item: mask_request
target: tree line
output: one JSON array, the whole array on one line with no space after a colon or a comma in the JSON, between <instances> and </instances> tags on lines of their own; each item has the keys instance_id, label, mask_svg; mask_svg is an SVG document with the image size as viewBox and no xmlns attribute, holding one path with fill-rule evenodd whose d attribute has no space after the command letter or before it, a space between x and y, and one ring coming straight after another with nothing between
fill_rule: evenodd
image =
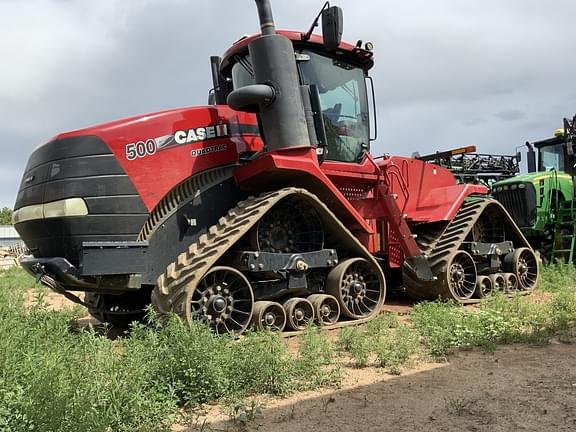
<instances>
[{"instance_id":1,"label":"tree line","mask_svg":"<svg viewBox=\"0 0 576 432\"><path fill-rule=\"evenodd\" d=\"M0 225L12 225L12 209L8 207L3 207L0 211Z\"/></svg>"}]
</instances>

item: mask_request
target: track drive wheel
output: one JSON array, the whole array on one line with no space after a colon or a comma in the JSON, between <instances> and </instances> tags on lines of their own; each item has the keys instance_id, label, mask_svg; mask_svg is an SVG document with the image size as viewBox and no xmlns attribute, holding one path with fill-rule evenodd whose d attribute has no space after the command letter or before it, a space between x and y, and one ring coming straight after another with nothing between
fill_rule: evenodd
<instances>
[{"instance_id":1,"label":"track drive wheel","mask_svg":"<svg viewBox=\"0 0 576 432\"><path fill-rule=\"evenodd\" d=\"M514 273L518 279L518 286L520 290L531 290L536 286L538 278L538 259L531 249L523 247L524 248L518 248L504 257L503 268L507 271Z\"/></svg>"},{"instance_id":2,"label":"track drive wheel","mask_svg":"<svg viewBox=\"0 0 576 432\"><path fill-rule=\"evenodd\" d=\"M294 253L309 252L322 249L324 244L324 232L319 213L303 199L294 197L289 197L277 204L259 220L256 227L252 229L250 237L251 247L258 251L280 253Z\"/></svg>"},{"instance_id":3,"label":"track drive wheel","mask_svg":"<svg viewBox=\"0 0 576 432\"><path fill-rule=\"evenodd\" d=\"M457 250L451 254L448 258L445 271L441 276L443 280L445 295L449 298L459 301L464 301L470 299L476 290L477 280L477 270L473 258L468 252L461 250Z\"/></svg>"},{"instance_id":4,"label":"track drive wheel","mask_svg":"<svg viewBox=\"0 0 576 432\"><path fill-rule=\"evenodd\" d=\"M348 318L355 319L368 318L375 314L379 313L385 296L386 288L385 281L381 269L371 262L363 258L351 258L341 262L331 270L328 276L326 288L328 293L336 298L340 306L341 314Z\"/></svg>"},{"instance_id":5,"label":"track drive wheel","mask_svg":"<svg viewBox=\"0 0 576 432\"><path fill-rule=\"evenodd\" d=\"M259 329L263 330L264 329L281 332L284 328L286 324L286 313L282 305L276 302L268 301L259 301L254 304L254 310L252 318L252 325Z\"/></svg>"},{"instance_id":6,"label":"track drive wheel","mask_svg":"<svg viewBox=\"0 0 576 432\"><path fill-rule=\"evenodd\" d=\"M108 323L116 327L123 329L127 329L133 321L144 322L146 315L146 307L150 302L150 295L151 289L143 288L134 292L128 292L118 295L96 293L90 292L86 292L84 300L88 307L88 312L102 323Z\"/></svg>"},{"instance_id":7,"label":"track drive wheel","mask_svg":"<svg viewBox=\"0 0 576 432\"><path fill-rule=\"evenodd\" d=\"M314 317L314 307L307 299L294 297L296 298L291 298L284 302L283 306L286 312L287 321L286 326L292 330L303 330L309 321L313 321Z\"/></svg>"},{"instance_id":8,"label":"track drive wheel","mask_svg":"<svg viewBox=\"0 0 576 432\"><path fill-rule=\"evenodd\" d=\"M484 298L489 296L492 292L493 288L493 284L491 279L487 276L478 276L477 280L475 293L475 297L480 298Z\"/></svg>"},{"instance_id":9,"label":"track drive wheel","mask_svg":"<svg viewBox=\"0 0 576 432\"><path fill-rule=\"evenodd\" d=\"M199 319L207 323L216 334L224 334L229 333L240 334L245 330L251 321L254 305L253 291L249 282L244 275L234 268L221 266L211 268L200 281L191 296L190 305L192 318Z\"/></svg>"},{"instance_id":10,"label":"track drive wheel","mask_svg":"<svg viewBox=\"0 0 576 432\"><path fill-rule=\"evenodd\" d=\"M318 294L313 294L306 299L313 305L317 321L327 326L335 324L338 320L340 316L340 307L336 298L330 295Z\"/></svg>"}]
</instances>

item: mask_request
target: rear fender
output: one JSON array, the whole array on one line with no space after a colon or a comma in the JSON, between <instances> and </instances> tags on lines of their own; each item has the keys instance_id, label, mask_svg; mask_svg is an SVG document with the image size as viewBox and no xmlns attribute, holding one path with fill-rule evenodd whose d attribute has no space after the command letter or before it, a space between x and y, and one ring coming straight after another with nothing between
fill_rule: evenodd
<instances>
[{"instance_id":1,"label":"rear fender","mask_svg":"<svg viewBox=\"0 0 576 432\"><path fill-rule=\"evenodd\" d=\"M380 164L389 184L389 191L396 196L396 200L399 207L409 220L415 222L428 222L447 221L453 219L466 198L472 195L488 195L488 190L485 186L470 184L457 184L455 178L449 170L436 165L415 159L394 156L384 160Z\"/></svg>"}]
</instances>

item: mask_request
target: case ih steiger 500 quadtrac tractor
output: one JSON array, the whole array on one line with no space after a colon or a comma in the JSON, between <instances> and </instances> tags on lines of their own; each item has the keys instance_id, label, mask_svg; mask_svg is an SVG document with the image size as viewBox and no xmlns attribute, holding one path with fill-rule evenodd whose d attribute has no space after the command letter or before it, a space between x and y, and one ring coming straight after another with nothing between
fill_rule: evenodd
<instances>
[{"instance_id":1,"label":"case ih steiger 500 quadtrac tractor","mask_svg":"<svg viewBox=\"0 0 576 432\"><path fill-rule=\"evenodd\" d=\"M79 302L73 291L87 292L84 303L98 319L121 325L141 316L145 305L151 302L161 316L174 312L185 320L202 319L217 333L241 332L250 325L275 329L299 329L310 319L337 326L339 321L366 320L378 314L386 295L386 280L417 298L447 298L466 303L495 289L530 290L537 283L538 263L531 248L501 204L487 198L485 186L457 184L449 170L415 159L394 156L375 158L369 153L370 134L367 80L373 61L370 46L341 43L342 11L326 4L307 33L276 31L268 0L256 0L262 34L240 39L220 58L211 58L214 86L211 105L172 110L130 118L58 135L31 154L13 213L16 227L32 253L21 260L22 265L49 287ZM323 37L311 34L322 14Z\"/></svg>"}]
</instances>

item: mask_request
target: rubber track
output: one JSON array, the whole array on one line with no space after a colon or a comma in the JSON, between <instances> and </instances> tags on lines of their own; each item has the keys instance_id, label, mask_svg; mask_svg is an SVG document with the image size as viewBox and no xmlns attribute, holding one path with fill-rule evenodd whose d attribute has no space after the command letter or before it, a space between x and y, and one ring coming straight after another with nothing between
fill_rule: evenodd
<instances>
[{"instance_id":1,"label":"rubber track","mask_svg":"<svg viewBox=\"0 0 576 432\"><path fill-rule=\"evenodd\" d=\"M159 276L157 283L152 293L152 303L162 318L172 312L189 322L192 320L190 308L187 306L197 285L212 266L244 235L277 203L288 196L298 196L307 200L318 212L327 230L336 233L339 241L345 243L347 248L357 256L361 256L372 262L376 268L381 269L376 260L323 203L314 195L304 189L292 188L286 188L263 194L257 197L252 197L240 202L223 217L183 253L178 256L176 261L170 264L163 274ZM384 301L385 293L385 286L380 305L376 307L373 316L377 315Z\"/></svg>"},{"instance_id":2,"label":"rubber track","mask_svg":"<svg viewBox=\"0 0 576 432\"><path fill-rule=\"evenodd\" d=\"M149 216L138 237L138 241L144 241L149 239L158 227L184 203L208 189L232 177L233 169L236 165L215 168L198 174L179 184L166 195L156 206Z\"/></svg>"},{"instance_id":3,"label":"rubber track","mask_svg":"<svg viewBox=\"0 0 576 432\"><path fill-rule=\"evenodd\" d=\"M503 219L500 223L507 224L512 229L522 244L514 247L531 247L508 213L498 201L491 199L479 199L465 202L440 236L434 242L427 238L428 247L426 252L433 274L438 277L437 281L430 283L422 283L406 270L403 271L403 280L405 288L412 297L419 299L430 299L439 298L452 299L448 286L444 284L442 274L445 270L448 259L452 253L458 250L475 224L480 218L485 210L489 207L494 206L498 207ZM459 302L466 303L477 303L479 299L470 299Z\"/></svg>"}]
</instances>

